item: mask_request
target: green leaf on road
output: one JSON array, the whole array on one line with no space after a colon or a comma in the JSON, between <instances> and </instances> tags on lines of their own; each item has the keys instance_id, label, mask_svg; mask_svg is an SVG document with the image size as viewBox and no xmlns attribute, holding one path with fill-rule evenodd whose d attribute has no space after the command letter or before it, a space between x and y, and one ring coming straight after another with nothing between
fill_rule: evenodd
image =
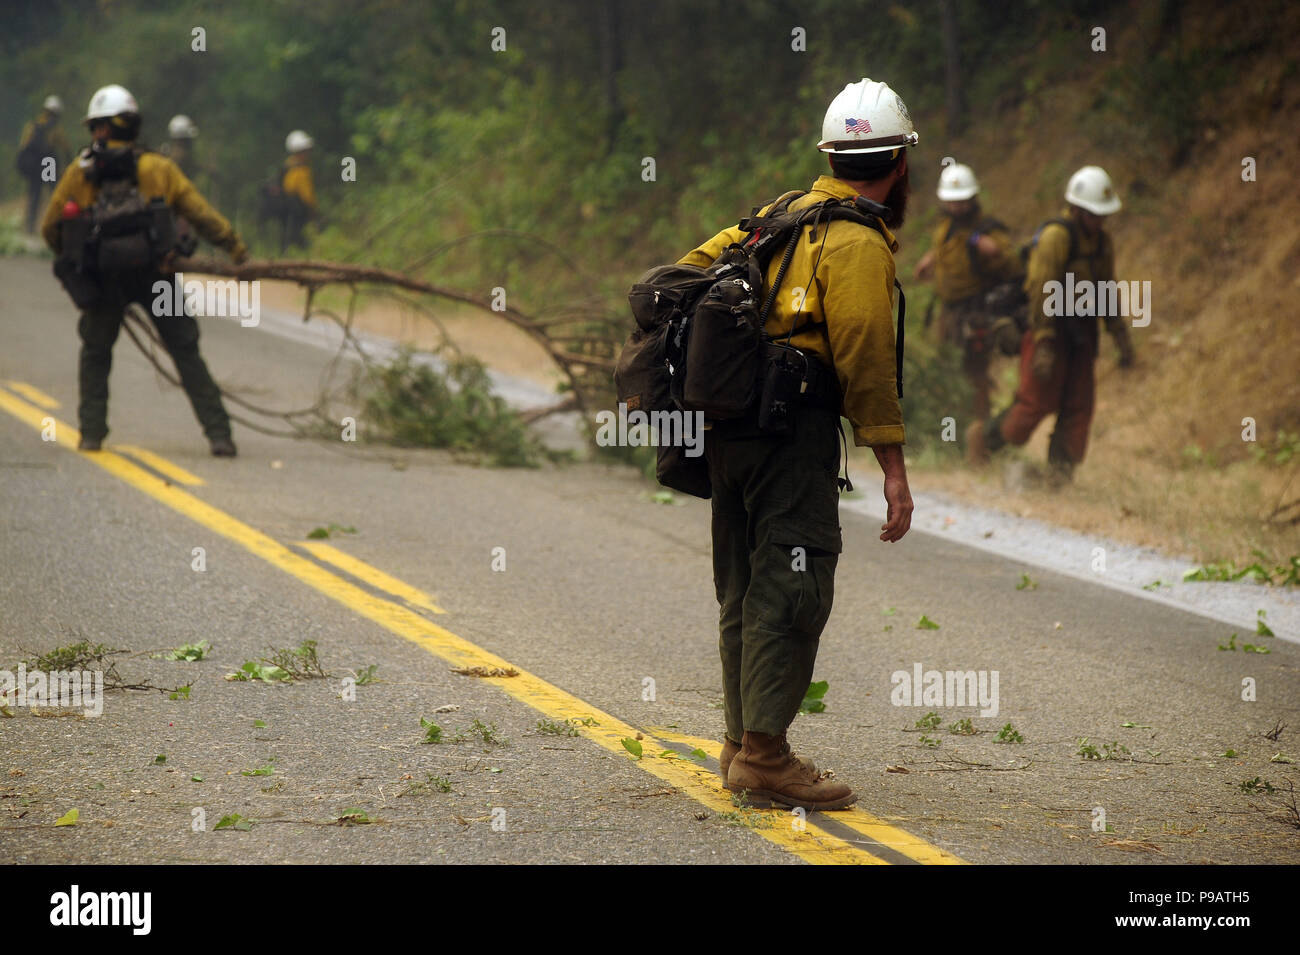
<instances>
[{"instance_id":1,"label":"green leaf on road","mask_svg":"<svg viewBox=\"0 0 1300 955\"><path fill-rule=\"evenodd\" d=\"M442 730L440 726L422 717L420 717L420 727L425 730L425 737L421 742L424 744L434 744L441 743L442 739Z\"/></svg>"},{"instance_id":2,"label":"green leaf on road","mask_svg":"<svg viewBox=\"0 0 1300 955\"><path fill-rule=\"evenodd\" d=\"M623 738L621 742L624 748L631 754L638 759L642 758L643 750L642 743L630 738Z\"/></svg>"},{"instance_id":3,"label":"green leaf on road","mask_svg":"<svg viewBox=\"0 0 1300 955\"><path fill-rule=\"evenodd\" d=\"M252 770L241 770L241 775L246 776L268 776L274 774L274 767L269 764Z\"/></svg>"},{"instance_id":4,"label":"green leaf on road","mask_svg":"<svg viewBox=\"0 0 1300 955\"><path fill-rule=\"evenodd\" d=\"M191 776L190 779L193 782L200 783L204 781L202 775L196 773Z\"/></svg>"},{"instance_id":5,"label":"green leaf on road","mask_svg":"<svg viewBox=\"0 0 1300 955\"><path fill-rule=\"evenodd\" d=\"M915 629L934 630L940 629L940 625L931 620L928 616L923 614L918 621Z\"/></svg>"},{"instance_id":6,"label":"green leaf on road","mask_svg":"<svg viewBox=\"0 0 1300 955\"><path fill-rule=\"evenodd\" d=\"M252 822L237 814L231 814L222 817L220 821L214 826L214 831L225 829L234 829L240 831L251 831L252 827Z\"/></svg>"},{"instance_id":7,"label":"green leaf on road","mask_svg":"<svg viewBox=\"0 0 1300 955\"><path fill-rule=\"evenodd\" d=\"M810 683L798 712L802 714L822 713L826 711L826 706L823 699L827 692L829 685L828 681L823 680Z\"/></svg>"},{"instance_id":8,"label":"green leaf on road","mask_svg":"<svg viewBox=\"0 0 1300 955\"><path fill-rule=\"evenodd\" d=\"M1016 586L1017 591L1032 590L1037 590L1038 584L1026 573L1022 573L1020 581Z\"/></svg>"},{"instance_id":9,"label":"green leaf on road","mask_svg":"<svg viewBox=\"0 0 1300 955\"><path fill-rule=\"evenodd\" d=\"M1265 622L1266 611L1260 608L1257 612L1257 625L1256 636L1274 637L1275 635Z\"/></svg>"},{"instance_id":10,"label":"green leaf on road","mask_svg":"<svg viewBox=\"0 0 1300 955\"><path fill-rule=\"evenodd\" d=\"M73 808L54 822L55 827L71 826L75 826L79 818L79 809Z\"/></svg>"}]
</instances>

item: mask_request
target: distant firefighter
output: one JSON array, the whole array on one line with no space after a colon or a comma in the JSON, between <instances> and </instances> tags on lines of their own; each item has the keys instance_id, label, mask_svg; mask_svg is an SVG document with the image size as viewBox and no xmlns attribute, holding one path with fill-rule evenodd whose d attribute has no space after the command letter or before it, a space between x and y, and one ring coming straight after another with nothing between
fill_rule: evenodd
<instances>
[{"instance_id":1,"label":"distant firefighter","mask_svg":"<svg viewBox=\"0 0 1300 955\"><path fill-rule=\"evenodd\" d=\"M42 221L42 235L56 255L55 272L81 312L77 330L82 341L79 366L80 401L78 410L81 451L99 451L107 431L108 380L114 346L130 303L143 305L176 366L182 384L215 456L235 456L229 420L219 390L198 350L199 328L193 315L157 312L155 284L163 278L178 244L174 215L183 215L201 235L242 263L248 250L229 222L210 206L172 160L136 145L142 120L135 97L122 86L112 85L98 89L91 99L85 120L94 140L63 173Z\"/></svg>"},{"instance_id":2,"label":"distant firefighter","mask_svg":"<svg viewBox=\"0 0 1300 955\"><path fill-rule=\"evenodd\" d=\"M284 204L283 219L284 223L282 251L290 247L305 245L303 231L307 222L315 218L317 213L317 203L310 163L314 141L308 134L300 130L294 130L286 137L285 148L288 155L285 160L281 182Z\"/></svg>"},{"instance_id":3,"label":"distant firefighter","mask_svg":"<svg viewBox=\"0 0 1300 955\"><path fill-rule=\"evenodd\" d=\"M933 276L941 310L939 320L940 339L962 349L964 370L973 390L973 417L982 422L989 417L990 384L989 367L994 345L993 334L994 317L984 299L993 288L1023 276L1023 269L1006 227L996 219L983 214L978 196L980 187L970 166L952 163L941 172L937 193L943 214L933 234L932 246L915 268L918 280Z\"/></svg>"},{"instance_id":4,"label":"distant firefighter","mask_svg":"<svg viewBox=\"0 0 1300 955\"><path fill-rule=\"evenodd\" d=\"M171 159L189 179L193 180L198 170L195 162L194 147L199 130L192 120L184 114L177 114L168 122L168 142L159 147L159 152Z\"/></svg>"},{"instance_id":5,"label":"distant firefighter","mask_svg":"<svg viewBox=\"0 0 1300 955\"><path fill-rule=\"evenodd\" d=\"M35 234L44 186L48 183L53 187L71 153L71 148L59 124L63 108L60 98L50 94L45 99L41 110L36 119L26 124L22 132L16 157L16 169L27 184L27 203L25 219L25 230Z\"/></svg>"},{"instance_id":6,"label":"distant firefighter","mask_svg":"<svg viewBox=\"0 0 1300 955\"><path fill-rule=\"evenodd\" d=\"M1098 166L1084 166L1070 178L1065 195L1068 206L1038 229L1030 246L1024 290L1028 298L1029 327L1022 339L1019 384L1013 405L983 427L972 428L968 436L975 457L1009 444L1023 445L1046 415L1057 415L1047 454L1052 484L1066 483L1085 455L1095 399L1095 360L1099 353L1099 315L1118 345L1120 368L1132 367L1134 356L1125 316L1113 308L1119 297L1105 295L1106 286L1114 287L1114 256L1111 238L1103 228L1104 219L1122 207L1107 173Z\"/></svg>"}]
</instances>

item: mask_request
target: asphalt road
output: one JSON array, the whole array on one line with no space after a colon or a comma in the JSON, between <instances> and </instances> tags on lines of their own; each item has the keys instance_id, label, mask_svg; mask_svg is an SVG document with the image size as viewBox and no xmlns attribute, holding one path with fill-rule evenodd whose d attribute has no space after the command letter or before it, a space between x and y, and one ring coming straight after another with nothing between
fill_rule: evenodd
<instances>
[{"instance_id":1,"label":"asphalt road","mask_svg":"<svg viewBox=\"0 0 1300 955\"><path fill-rule=\"evenodd\" d=\"M897 546L882 545L870 520L846 511L835 610L823 638L816 678L829 681L826 712L799 717L790 733L795 746L851 783L862 797L852 813L737 812L693 749L715 754L722 726L706 502L659 505L636 472L589 463L521 472L470 467L445 454L270 438L237 428L238 459L213 460L183 394L161 381L124 336L115 351L107 451L96 457L76 452L76 313L40 259L0 258L0 668L82 639L130 651L112 658L124 680L169 688L192 683L188 700L151 689L109 691L99 718L15 706L0 721L0 829L9 859L20 862L487 862L1294 863L1300 860L1300 832L1282 807L1300 772L1277 758L1300 757L1300 645L1241 635L1272 652L1221 651L1230 628L1202 617L915 532ZM203 322L203 353L219 382L265 403L294 408L311 402L326 356L318 349L215 318ZM894 706L890 674L923 670L998 671L998 714L967 706ZM243 662L314 639L328 677L281 685L225 681ZM198 663L154 659L150 653L206 639L213 650ZM518 676L482 678L450 672L453 664L511 665ZM330 523L356 529L317 543L306 534ZM344 678L374 665L375 680L350 689ZM441 726L442 742L425 744L421 717ZM219 820L238 813L252 829L215 829ZM941 725L924 732L915 723L933 710ZM620 742L642 734L640 760ZM1024 741L995 741L1008 722ZM576 736L555 734L563 720L577 720ZM339 825L355 809L372 823ZM973 736L949 731L969 717ZM76 807L77 825L54 825ZM1016 589L1027 570L1037 589ZM1242 700L1247 677L1258 698ZM940 628L917 629L922 614Z\"/></svg>"}]
</instances>

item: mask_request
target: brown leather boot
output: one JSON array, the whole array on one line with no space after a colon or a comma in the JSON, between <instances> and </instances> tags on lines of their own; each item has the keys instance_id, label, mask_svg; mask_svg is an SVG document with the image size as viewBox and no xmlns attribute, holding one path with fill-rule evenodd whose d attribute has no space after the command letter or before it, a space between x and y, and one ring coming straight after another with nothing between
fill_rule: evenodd
<instances>
[{"instance_id":1,"label":"brown leather boot","mask_svg":"<svg viewBox=\"0 0 1300 955\"><path fill-rule=\"evenodd\" d=\"M739 751L729 764L726 787L733 792L747 791L752 799L759 801L768 800L786 805L813 810L832 810L845 808L854 803L858 797L845 785L830 778L829 774L818 772L811 763L801 760L792 753L784 733L778 736L746 731Z\"/></svg>"},{"instance_id":2,"label":"brown leather boot","mask_svg":"<svg viewBox=\"0 0 1300 955\"><path fill-rule=\"evenodd\" d=\"M724 743L722 747L719 759L719 773L725 785L730 764L741 748L740 744L734 742L728 737L724 737Z\"/></svg>"}]
</instances>

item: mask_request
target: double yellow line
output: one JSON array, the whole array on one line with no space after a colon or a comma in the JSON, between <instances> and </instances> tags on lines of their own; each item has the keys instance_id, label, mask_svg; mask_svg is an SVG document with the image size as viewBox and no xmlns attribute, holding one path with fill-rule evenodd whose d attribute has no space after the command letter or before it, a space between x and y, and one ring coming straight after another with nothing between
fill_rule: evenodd
<instances>
[{"instance_id":1,"label":"double yellow line","mask_svg":"<svg viewBox=\"0 0 1300 955\"><path fill-rule=\"evenodd\" d=\"M719 814L737 812L713 768L688 757L692 749L702 749L716 762L718 743L636 728L439 626L421 613L444 613L429 595L320 541L297 544L312 560L185 491L178 485L199 486L201 479L144 449L132 448L129 452L158 475L112 450L78 454L119 479L207 529L226 538L363 617L420 646L455 667L483 666L517 670L518 677L485 678L509 695L555 721L574 720L583 736L609 751L630 759L622 740L641 737L642 756L635 764ZM752 827L758 835L809 862L827 864L960 864L959 858L855 807L847 811L801 816L777 810L747 810L736 819ZM29 384L9 381L7 387L32 401L0 389L0 409L45 434L52 423L55 442L75 451L79 436L75 428L50 417L58 402ZM348 577L326 568L328 563Z\"/></svg>"}]
</instances>

